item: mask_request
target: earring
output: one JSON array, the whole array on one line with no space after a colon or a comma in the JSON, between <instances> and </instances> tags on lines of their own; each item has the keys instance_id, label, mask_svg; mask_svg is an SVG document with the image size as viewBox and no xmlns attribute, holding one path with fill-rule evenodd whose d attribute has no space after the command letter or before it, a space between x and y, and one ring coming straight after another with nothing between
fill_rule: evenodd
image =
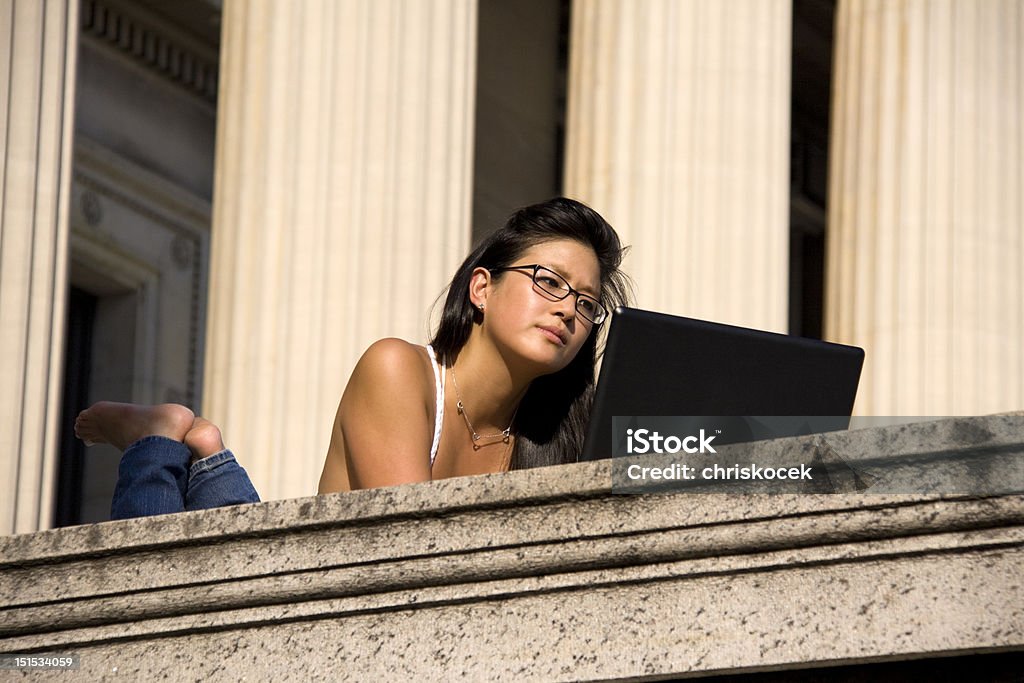
<instances>
[{"instance_id":1,"label":"earring","mask_svg":"<svg viewBox=\"0 0 1024 683\"><path fill-rule=\"evenodd\" d=\"M482 313L484 310L484 304L480 304L479 307L479 309Z\"/></svg>"}]
</instances>

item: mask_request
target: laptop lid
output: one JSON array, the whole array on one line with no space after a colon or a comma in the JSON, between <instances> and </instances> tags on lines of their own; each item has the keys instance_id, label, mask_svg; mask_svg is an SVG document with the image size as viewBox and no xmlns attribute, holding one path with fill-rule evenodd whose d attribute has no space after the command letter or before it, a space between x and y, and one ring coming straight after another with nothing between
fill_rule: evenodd
<instances>
[{"instance_id":1,"label":"laptop lid","mask_svg":"<svg viewBox=\"0 0 1024 683\"><path fill-rule=\"evenodd\" d=\"M618 307L612 319L581 461L611 457L614 416L717 416L716 426L730 423L716 443L738 442L847 428L865 355L861 348L623 307ZM758 420L735 420L735 417L793 416L794 420L774 419L763 430ZM823 415L819 420L800 419ZM705 427L704 420L693 424Z\"/></svg>"}]
</instances>

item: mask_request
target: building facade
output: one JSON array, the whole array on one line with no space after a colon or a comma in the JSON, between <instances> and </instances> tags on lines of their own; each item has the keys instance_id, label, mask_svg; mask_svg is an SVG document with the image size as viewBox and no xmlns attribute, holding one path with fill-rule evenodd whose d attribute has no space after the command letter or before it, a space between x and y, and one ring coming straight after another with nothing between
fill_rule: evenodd
<instances>
[{"instance_id":1,"label":"building facade","mask_svg":"<svg viewBox=\"0 0 1024 683\"><path fill-rule=\"evenodd\" d=\"M632 248L626 262L642 308L860 345L868 352L856 412L868 415L952 415L996 413L1024 407L1024 135L1024 0L430 0L196 0L177 4L112 0L9 0L2 5L4 111L0 288L0 398L1 529L8 534L97 519L112 486L117 454L76 446L68 431L77 406L99 399L188 403L221 426L266 500L313 494L338 400L357 357L377 337L426 338L433 303L474 238L493 228L512 207L561 193L586 201L607 217Z\"/></svg>"}]
</instances>

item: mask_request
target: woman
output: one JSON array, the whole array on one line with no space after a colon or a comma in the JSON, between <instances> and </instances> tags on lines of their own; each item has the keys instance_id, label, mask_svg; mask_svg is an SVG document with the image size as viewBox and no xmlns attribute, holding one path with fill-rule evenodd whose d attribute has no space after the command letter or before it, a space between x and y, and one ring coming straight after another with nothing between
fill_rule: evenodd
<instances>
[{"instance_id":1,"label":"woman","mask_svg":"<svg viewBox=\"0 0 1024 683\"><path fill-rule=\"evenodd\" d=\"M612 308L627 302L628 282L619 269L623 251L616 233L596 212L577 201L559 198L518 210L501 229L489 236L467 257L450 283L437 333L427 348L388 338L373 344L358 362L339 405L318 492L325 493L572 462L578 457L591 402L597 349L597 329ZM137 516L259 501L246 475L223 445L218 428L179 405L144 407L101 402L80 414L75 432L86 441L111 443L124 450L111 517Z\"/></svg>"}]
</instances>

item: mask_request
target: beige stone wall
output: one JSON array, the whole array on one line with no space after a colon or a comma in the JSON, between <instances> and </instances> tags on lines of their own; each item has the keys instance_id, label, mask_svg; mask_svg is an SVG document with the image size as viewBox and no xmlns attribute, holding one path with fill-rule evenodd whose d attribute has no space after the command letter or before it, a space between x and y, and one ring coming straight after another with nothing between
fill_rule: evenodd
<instances>
[{"instance_id":1,"label":"beige stone wall","mask_svg":"<svg viewBox=\"0 0 1024 683\"><path fill-rule=\"evenodd\" d=\"M962 479L949 479L931 493L806 495L616 494L611 491L611 461L604 461L125 521L0 538L0 652L80 654L82 679L263 680L634 680L776 671L782 680L824 680L814 667L905 661L903 680L924 680L917 665L947 678L965 653L1024 652L1024 496L957 494ZM972 482L986 486L1024 482L1022 428L1020 414L884 427L827 436L828 443L851 465L888 462L896 469L956 472L966 461L980 464ZM811 456L823 436L721 447L717 459L785 455L793 462ZM838 680L884 680L877 669ZM987 676L974 667L972 680L1014 680Z\"/></svg>"},{"instance_id":2,"label":"beige stone wall","mask_svg":"<svg viewBox=\"0 0 1024 683\"><path fill-rule=\"evenodd\" d=\"M835 51L827 276L826 337L866 347L867 355L856 411L862 414L943 415L972 414L1020 409L1024 403L1024 218L1022 177L1024 101L1024 2L987 0L975 2L840 0L838 8Z\"/></svg>"},{"instance_id":3,"label":"beige stone wall","mask_svg":"<svg viewBox=\"0 0 1024 683\"><path fill-rule=\"evenodd\" d=\"M73 93L78 2L72 0L5 0L0 6L0 191L0 382L0 535L50 527L56 471L56 445L60 404L67 247Z\"/></svg>"},{"instance_id":4,"label":"beige stone wall","mask_svg":"<svg viewBox=\"0 0 1024 683\"><path fill-rule=\"evenodd\" d=\"M790 56L791 0L732 0L728 2L678 2L674 0L578 0L573 4L565 182L566 193L588 202L605 215L632 248L625 267L636 280L639 306L655 310L782 332L787 326Z\"/></svg>"},{"instance_id":5,"label":"beige stone wall","mask_svg":"<svg viewBox=\"0 0 1024 683\"><path fill-rule=\"evenodd\" d=\"M475 0L310 0L295 3L226 1L224 37L204 412L220 424L267 499L313 492L337 401L357 357L371 341L390 334L422 342L428 329L425 313L469 244L477 6ZM858 413L982 414L1024 406L1024 247L1021 187L1023 1L860 0L839 2L836 42L826 338L862 345L868 350ZM635 276L642 307L776 330L786 328L790 0L707 2L578 0L573 5L565 190L602 210L634 248L625 266ZM2 8L4 87L2 247L0 254L0 509L0 533L46 527L51 513L67 240L64 212L77 3L6 0Z\"/></svg>"},{"instance_id":6,"label":"beige stone wall","mask_svg":"<svg viewBox=\"0 0 1024 683\"><path fill-rule=\"evenodd\" d=\"M204 413L223 428L228 445L239 453L264 499L314 493L337 405L355 361L370 343L386 335L424 343L428 329L427 311L466 252L469 241L476 5L474 0L311 0L301 3L228 0L224 11L204 405Z\"/></svg>"}]
</instances>

